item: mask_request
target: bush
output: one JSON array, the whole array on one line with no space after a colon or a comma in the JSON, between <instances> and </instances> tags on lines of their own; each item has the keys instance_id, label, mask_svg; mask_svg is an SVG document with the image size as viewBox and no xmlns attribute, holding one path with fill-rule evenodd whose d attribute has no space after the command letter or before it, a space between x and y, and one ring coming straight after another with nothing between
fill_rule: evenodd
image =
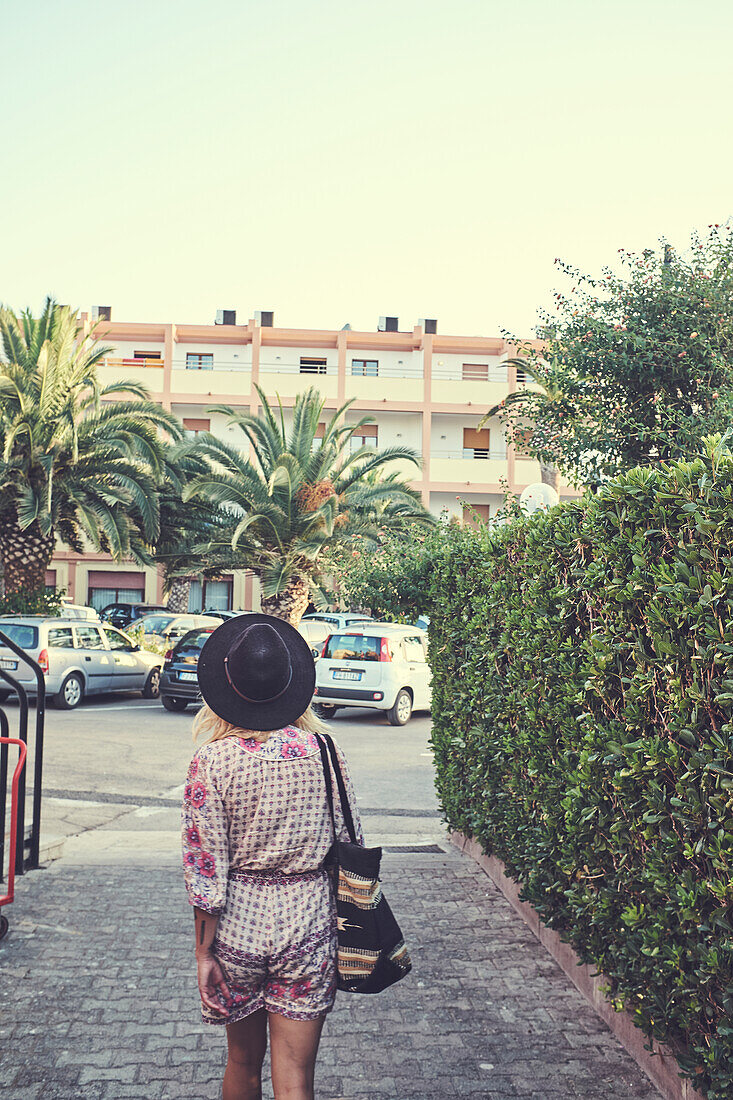
<instances>
[{"instance_id":1,"label":"bush","mask_svg":"<svg viewBox=\"0 0 733 1100\"><path fill-rule=\"evenodd\" d=\"M0 615L36 615L59 616L62 612L63 607L62 600L65 591L55 592L49 592L44 588L29 592L13 592L0 597Z\"/></svg>"},{"instance_id":2,"label":"bush","mask_svg":"<svg viewBox=\"0 0 733 1100\"><path fill-rule=\"evenodd\" d=\"M733 460L714 437L703 457L654 469L637 468L607 485L599 495L501 528L460 531L439 547L431 570L431 649L434 736L439 794L449 826L473 836L504 862L546 924L561 931L585 962L597 965L609 979L614 1002L627 1008L646 1033L673 1046L684 1071L710 1100L733 1096Z\"/></svg>"}]
</instances>

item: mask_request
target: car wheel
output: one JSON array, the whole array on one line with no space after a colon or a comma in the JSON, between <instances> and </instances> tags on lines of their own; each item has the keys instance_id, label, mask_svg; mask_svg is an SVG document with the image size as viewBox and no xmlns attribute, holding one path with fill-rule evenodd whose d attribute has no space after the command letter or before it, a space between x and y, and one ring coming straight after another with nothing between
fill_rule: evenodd
<instances>
[{"instance_id":1,"label":"car wheel","mask_svg":"<svg viewBox=\"0 0 733 1100\"><path fill-rule=\"evenodd\" d=\"M181 712L185 710L188 704L188 700L165 695L161 696L162 705L165 709L172 712Z\"/></svg>"},{"instance_id":2,"label":"car wheel","mask_svg":"<svg viewBox=\"0 0 733 1100\"><path fill-rule=\"evenodd\" d=\"M409 691L405 689L401 689L398 694L394 704L387 712L387 716L390 724L396 726L403 726L408 722L411 716L413 704L411 695Z\"/></svg>"},{"instance_id":3,"label":"car wheel","mask_svg":"<svg viewBox=\"0 0 733 1100\"><path fill-rule=\"evenodd\" d=\"M84 692L83 682L80 676L76 673L72 673L64 680L59 691L54 697L54 704L61 709L73 709L79 705L83 698Z\"/></svg>"},{"instance_id":4,"label":"car wheel","mask_svg":"<svg viewBox=\"0 0 733 1100\"><path fill-rule=\"evenodd\" d=\"M153 699L158 698L160 691L160 678L161 676L160 669L156 667L151 670L148 676L145 684L142 690L142 696L147 699Z\"/></svg>"},{"instance_id":5,"label":"car wheel","mask_svg":"<svg viewBox=\"0 0 733 1100\"><path fill-rule=\"evenodd\" d=\"M3 939L7 932L8 931L9 923L7 919L4 915L0 915L0 940Z\"/></svg>"},{"instance_id":6,"label":"car wheel","mask_svg":"<svg viewBox=\"0 0 733 1100\"><path fill-rule=\"evenodd\" d=\"M337 706L320 703L314 703L312 706L313 713L319 718L328 720L334 716L338 709Z\"/></svg>"}]
</instances>

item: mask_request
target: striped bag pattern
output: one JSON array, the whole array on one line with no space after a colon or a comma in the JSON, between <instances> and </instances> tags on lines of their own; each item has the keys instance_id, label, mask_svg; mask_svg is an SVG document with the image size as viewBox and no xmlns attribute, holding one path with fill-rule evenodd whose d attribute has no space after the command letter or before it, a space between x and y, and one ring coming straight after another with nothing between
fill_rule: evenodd
<instances>
[{"instance_id":1,"label":"striped bag pattern","mask_svg":"<svg viewBox=\"0 0 733 1100\"><path fill-rule=\"evenodd\" d=\"M382 892L379 876L382 848L367 848L357 843L351 810L334 744L327 734L318 737L327 796L335 838L335 829L333 779L335 778L343 816L350 838L349 842L334 841L329 865L333 870L336 899L338 944L337 953L338 988L344 991L358 993L377 993L405 977L411 969L411 962L401 931Z\"/></svg>"}]
</instances>

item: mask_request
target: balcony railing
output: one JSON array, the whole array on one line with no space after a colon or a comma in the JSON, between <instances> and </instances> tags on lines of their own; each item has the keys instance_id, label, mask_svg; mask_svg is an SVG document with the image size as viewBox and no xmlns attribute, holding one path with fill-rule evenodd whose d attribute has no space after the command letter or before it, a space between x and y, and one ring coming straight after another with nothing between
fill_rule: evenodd
<instances>
[{"instance_id":1,"label":"balcony railing","mask_svg":"<svg viewBox=\"0 0 733 1100\"><path fill-rule=\"evenodd\" d=\"M475 448L451 449L431 449L431 457L438 459L461 459L495 461L505 461L507 457L506 447L498 448L497 447L486 449Z\"/></svg>"},{"instance_id":2,"label":"balcony railing","mask_svg":"<svg viewBox=\"0 0 733 1100\"><path fill-rule=\"evenodd\" d=\"M432 368L433 379L440 380L474 382L485 382L497 384L506 384L508 380L507 364L489 364L486 371L480 371L480 364L476 364L473 370L471 364L466 365L460 364L442 365L434 362Z\"/></svg>"},{"instance_id":3,"label":"balcony railing","mask_svg":"<svg viewBox=\"0 0 733 1100\"><path fill-rule=\"evenodd\" d=\"M163 359L149 358L123 358L107 357L99 361L99 365L118 369L131 368L163 368L165 364Z\"/></svg>"}]
</instances>

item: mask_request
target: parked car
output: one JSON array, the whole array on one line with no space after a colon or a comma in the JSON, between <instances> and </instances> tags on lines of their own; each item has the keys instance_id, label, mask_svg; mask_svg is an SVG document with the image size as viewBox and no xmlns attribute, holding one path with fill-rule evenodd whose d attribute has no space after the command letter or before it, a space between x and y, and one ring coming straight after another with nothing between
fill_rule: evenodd
<instances>
[{"instance_id":1,"label":"parked car","mask_svg":"<svg viewBox=\"0 0 733 1100\"><path fill-rule=\"evenodd\" d=\"M212 616L191 614L176 615L169 612L147 615L133 622L130 628L135 630L142 629L147 640L173 644L189 631L197 627L203 628L208 627L214 629L223 622L220 618Z\"/></svg>"},{"instance_id":2,"label":"parked car","mask_svg":"<svg viewBox=\"0 0 733 1100\"><path fill-rule=\"evenodd\" d=\"M145 698L154 698L158 696L162 661L160 656L143 650L128 636L110 625L56 617L31 616L21 617L0 617L0 630L38 662L45 675L47 697L62 709L73 709L88 695L117 691L141 691ZM37 695L37 681L32 671L10 648L0 645L0 667L18 678L30 697ZM0 690L0 702L11 696L11 688Z\"/></svg>"},{"instance_id":3,"label":"parked car","mask_svg":"<svg viewBox=\"0 0 733 1100\"><path fill-rule=\"evenodd\" d=\"M335 628L324 620L310 619L302 619L298 629L301 634L310 646L315 658L320 657L325 642Z\"/></svg>"},{"instance_id":4,"label":"parked car","mask_svg":"<svg viewBox=\"0 0 733 1100\"><path fill-rule=\"evenodd\" d=\"M96 609L85 605L80 605L67 602L62 599L61 613L64 618L78 620L100 622L100 616Z\"/></svg>"},{"instance_id":5,"label":"parked car","mask_svg":"<svg viewBox=\"0 0 733 1100\"><path fill-rule=\"evenodd\" d=\"M173 712L183 712L190 703L201 703L197 674L197 666L201 649L216 627L212 624L189 631L166 653L160 681L160 698L164 709Z\"/></svg>"},{"instance_id":6,"label":"parked car","mask_svg":"<svg viewBox=\"0 0 733 1100\"><path fill-rule=\"evenodd\" d=\"M329 625L332 631L343 630L364 623L371 623L375 621L373 617L364 614L348 613L315 612L304 615L301 622L321 622Z\"/></svg>"},{"instance_id":7,"label":"parked car","mask_svg":"<svg viewBox=\"0 0 733 1100\"><path fill-rule=\"evenodd\" d=\"M105 621L110 622L113 626L124 629L137 619L155 612L167 612L166 606L153 604L122 602L107 605L101 610L100 617Z\"/></svg>"},{"instance_id":8,"label":"parked car","mask_svg":"<svg viewBox=\"0 0 733 1100\"><path fill-rule=\"evenodd\" d=\"M200 614L209 615L219 618L224 621L228 619L236 617L243 614L248 614L248 612L237 610L206 609Z\"/></svg>"},{"instance_id":9,"label":"parked car","mask_svg":"<svg viewBox=\"0 0 733 1100\"><path fill-rule=\"evenodd\" d=\"M425 632L410 626L375 622L335 633L330 636L316 665L316 685L314 699L316 710L322 717L330 717L341 707L364 707L385 711L391 725L405 725L414 710L429 709L431 701L430 670L427 661L427 638Z\"/></svg>"}]
</instances>

